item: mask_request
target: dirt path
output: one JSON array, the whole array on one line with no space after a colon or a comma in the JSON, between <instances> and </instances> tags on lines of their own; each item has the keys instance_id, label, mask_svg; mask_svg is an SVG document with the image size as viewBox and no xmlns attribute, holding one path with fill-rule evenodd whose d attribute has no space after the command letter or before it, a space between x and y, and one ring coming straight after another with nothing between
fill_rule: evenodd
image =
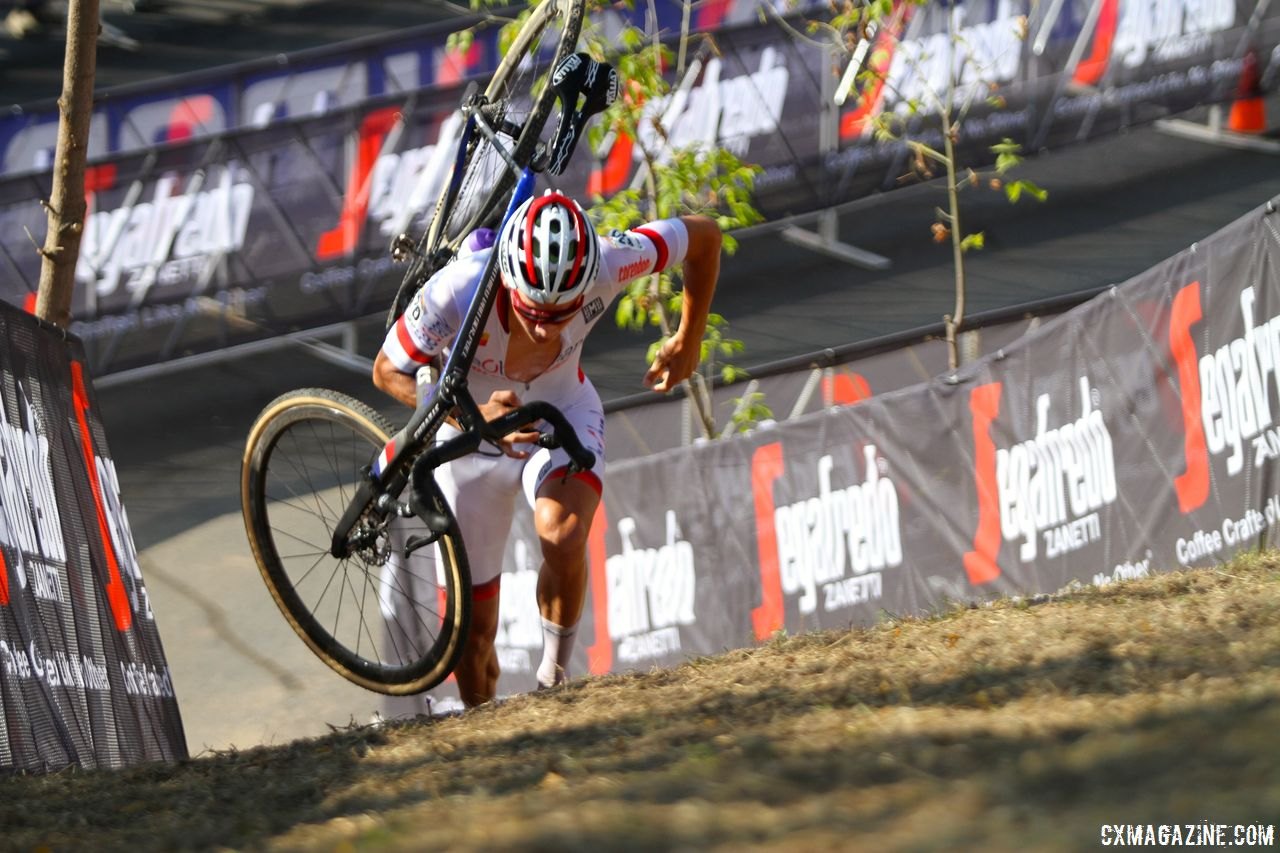
<instances>
[{"instance_id":1,"label":"dirt path","mask_svg":"<svg viewBox=\"0 0 1280 853\"><path fill-rule=\"evenodd\" d=\"M455 718L345 731L283 746L201 756L181 765L0 780L0 819L6 849L178 849L714 849L1094 849L1110 824L1177 825L1181 833L1225 823L1225 837L1266 842L1280 817L1280 558L1272 554L1223 567L1064 594L1039 605L1007 603L847 633L814 634L690 663L674 670L592 679L551 694L525 696Z\"/></svg>"}]
</instances>

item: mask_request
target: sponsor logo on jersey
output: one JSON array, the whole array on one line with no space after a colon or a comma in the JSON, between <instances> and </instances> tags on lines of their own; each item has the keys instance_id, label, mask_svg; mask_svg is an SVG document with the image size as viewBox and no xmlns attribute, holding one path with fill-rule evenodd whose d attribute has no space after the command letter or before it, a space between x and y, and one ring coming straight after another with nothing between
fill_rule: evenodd
<instances>
[{"instance_id":1,"label":"sponsor logo on jersey","mask_svg":"<svg viewBox=\"0 0 1280 853\"><path fill-rule=\"evenodd\" d=\"M628 281L649 272L651 268L651 262L647 260L641 260L625 265L620 268L618 277L620 281Z\"/></svg>"},{"instance_id":2,"label":"sponsor logo on jersey","mask_svg":"<svg viewBox=\"0 0 1280 853\"><path fill-rule=\"evenodd\" d=\"M631 233L613 229L606 235L606 239L614 248L638 251L642 251L646 248L643 242L637 235Z\"/></svg>"},{"instance_id":3,"label":"sponsor logo on jersey","mask_svg":"<svg viewBox=\"0 0 1280 853\"><path fill-rule=\"evenodd\" d=\"M598 297L585 304L580 312L584 323L589 323L604 312L605 306L603 298Z\"/></svg>"}]
</instances>

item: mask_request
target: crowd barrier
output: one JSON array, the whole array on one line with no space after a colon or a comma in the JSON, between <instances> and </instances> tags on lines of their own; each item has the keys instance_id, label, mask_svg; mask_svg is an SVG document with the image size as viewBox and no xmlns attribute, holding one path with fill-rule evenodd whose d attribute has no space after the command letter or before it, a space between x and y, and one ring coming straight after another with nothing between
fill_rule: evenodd
<instances>
[{"instance_id":1,"label":"crowd barrier","mask_svg":"<svg viewBox=\"0 0 1280 853\"><path fill-rule=\"evenodd\" d=\"M96 108L86 189L89 204L77 273L73 326L98 376L381 313L403 274L388 257L391 237L423 229L444 180L459 123L453 112L466 81L485 74L498 57L491 29L465 53L449 53L444 29L437 27L281 64L259 63L226 76L102 98ZM895 113L916 123L913 139L940 147L936 121L919 99L946 86L948 65L940 59L954 51L963 117L956 139L960 163L979 168L992 160L991 144L1010 137L1031 154L1237 96L1246 66L1260 82L1274 78L1280 34L1280 8L1246 0L1138 2L1134 0L1077 0L1029 6L1014 0L919 5L902 1L897 25L883 27L871 52L888 81L835 104L834 57L816 42L794 37L803 20L754 15L775 5L749 0L700 4L694 23L715 35L716 47L689 88L646 106L664 119L670 144L726 147L763 170L756 184L755 203L768 219L779 222L900 186L916 157L906 142L874 138L872 117ZM0 179L0 298L24 306L35 292L40 259L30 236L44 234L55 114L35 109L0 118L0 148L10 171ZM641 157L635 141L616 136L605 150L581 150L558 186L576 195L609 194L633 182ZM680 4L662 1L654 7L668 34ZM607 31L628 20L611 11L597 22Z\"/></svg>"},{"instance_id":2,"label":"crowd barrier","mask_svg":"<svg viewBox=\"0 0 1280 853\"><path fill-rule=\"evenodd\" d=\"M789 358L751 368L748 379L729 384L713 383L711 405L720 438L741 429L734 417L753 394L759 394L771 413L756 420L767 422L787 420L835 406L853 404L873 396L917 384L944 372L951 358L942 321L932 325ZM704 433L697 409L682 391L668 395L646 392L605 402L608 462L640 457L701 441ZM1085 291L971 315L956 342L963 359L969 361L998 350L1060 313L1088 300L1098 291Z\"/></svg>"},{"instance_id":3,"label":"crowd barrier","mask_svg":"<svg viewBox=\"0 0 1280 853\"><path fill-rule=\"evenodd\" d=\"M611 465L590 537L590 588L572 666L579 673L603 673L672 663L762 641L775 633L872 624L884 614L922 615L950 603L1054 592L1074 583L1102 585L1174 568L1214 565L1243 550L1275 544L1280 508L1280 220L1274 200L1192 247L959 370L848 406L831 408L724 441L685 447ZM531 690L543 640L534 592L540 551L529 521L521 517L506 550L498 643L503 693ZM453 701L447 685L429 696L387 703L390 714L446 707Z\"/></svg>"},{"instance_id":4,"label":"crowd barrier","mask_svg":"<svg viewBox=\"0 0 1280 853\"><path fill-rule=\"evenodd\" d=\"M82 348L76 339L14 307L0 303L0 563L0 770L51 771L69 766L114 768L146 760L187 758L185 738L172 683L133 540Z\"/></svg>"}]
</instances>

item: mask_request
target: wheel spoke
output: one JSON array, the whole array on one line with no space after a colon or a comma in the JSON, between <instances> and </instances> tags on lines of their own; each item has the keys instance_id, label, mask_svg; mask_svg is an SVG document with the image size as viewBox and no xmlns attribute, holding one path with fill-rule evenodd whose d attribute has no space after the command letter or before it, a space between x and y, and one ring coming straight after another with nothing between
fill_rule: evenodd
<instances>
[{"instance_id":1,"label":"wheel spoke","mask_svg":"<svg viewBox=\"0 0 1280 853\"><path fill-rule=\"evenodd\" d=\"M385 547L403 547L403 537L392 526L345 558L335 559L329 549L334 525L356 494L368 463L384 445L391 428L379 426L380 434L367 428L380 420L373 411L353 402L319 406L305 413L281 407L287 416L275 430L267 426L257 431L266 450L251 476L253 493L258 495L251 535L259 542L255 551L264 562L264 575L296 626L331 665L366 686L405 684L410 671L436 678L449 671L450 661L441 661L444 624L442 609L435 562L446 549L436 548L412 556L383 554ZM456 577L452 567L442 567L444 577ZM454 655L460 647L455 641L449 648ZM451 582L447 595L458 595ZM394 559L394 566L383 566L385 559Z\"/></svg>"}]
</instances>

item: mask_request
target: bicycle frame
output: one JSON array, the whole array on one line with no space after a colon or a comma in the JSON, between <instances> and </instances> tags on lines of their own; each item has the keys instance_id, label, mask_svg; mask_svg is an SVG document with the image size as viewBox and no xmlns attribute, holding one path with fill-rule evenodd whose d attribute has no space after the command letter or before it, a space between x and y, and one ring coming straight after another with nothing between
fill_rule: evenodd
<instances>
[{"instance_id":1,"label":"bicycle frame","mask_svg":"<svg viewBox=\"0 0 1280 853\"><path fill-rule=\"evenodd\" d=\"M497 251L491 252L440 378L430 396L419 405L403 429L392 438L371 465L367 477L335 527L331 545L331 555L343 558L362 543L350 535L361 518L372 509L382 518L391 514L419 516L434 534L446 532L449 520L429 506L421 496L433 487L431 472L440 465L475 451L483 440L496 441L514 429L538 419L551 423L553 439L542 446L556 446L562 443L576 467L586 470L594 464L594 455L583 447L561 412L549 403L538 401L530 402L493 421L486 422L468 388L467 376L501 284ZM529 167L524 169L502 220L503 225L523 202L531 196L537 174ZM422 450L456 407L464 433L422 454ZM413 478L410 502L406 506L392 497L400 494ZM431 539L410 544L410 551Z\"/></svg>"}]
</instances>

